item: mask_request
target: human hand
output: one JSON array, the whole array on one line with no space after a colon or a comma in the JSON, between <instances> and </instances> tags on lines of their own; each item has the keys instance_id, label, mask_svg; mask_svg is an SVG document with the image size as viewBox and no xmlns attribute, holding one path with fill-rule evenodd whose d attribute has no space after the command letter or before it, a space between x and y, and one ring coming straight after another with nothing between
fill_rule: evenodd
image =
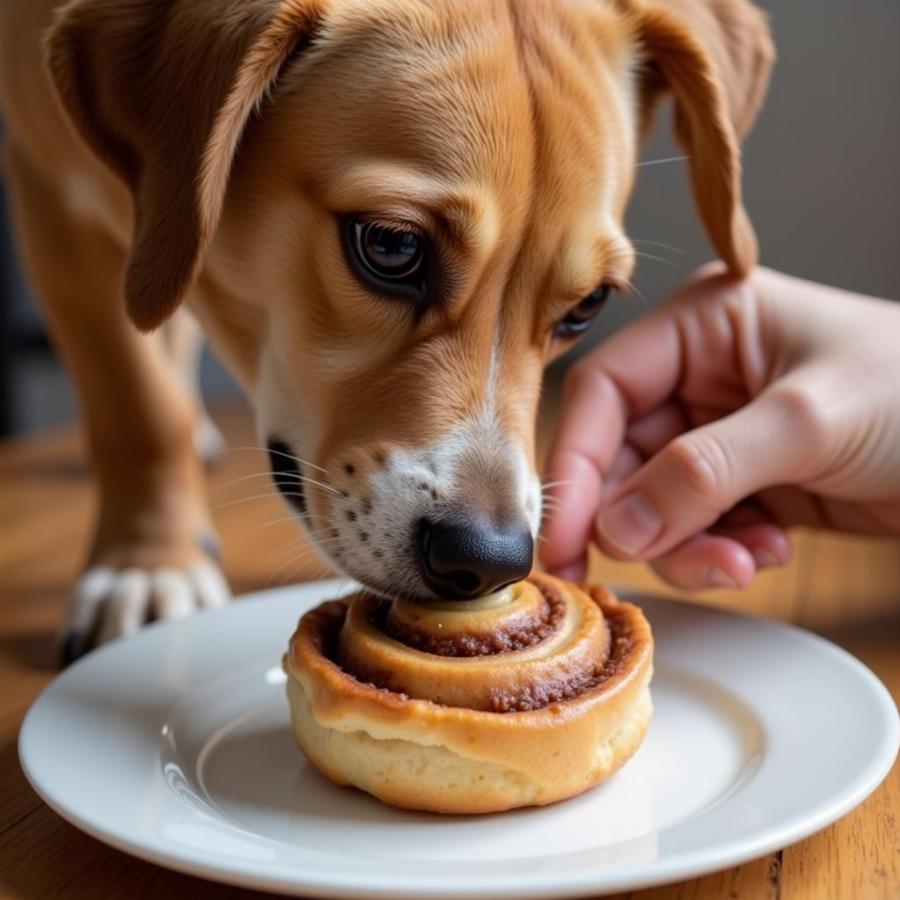
<instances>
[{"instance_id":1,"label":"human hand","mask_svg":"<svg viewBox=\"0 0 900 900\"><path fill-rule=\"evenodd\" d=\"M740 282L712 266L706 268L666 304L621 331L576 364L568 373L560 422L548 465L552 501L540 557L549 569L571 579L583 576L588 541L616 559L647 559L660 576L682 588L748 585L757 569L786 562L791 552L786 526L805 525L868 533L900 533L900 307L760 268Z\"/></svg>"}]
</instances>

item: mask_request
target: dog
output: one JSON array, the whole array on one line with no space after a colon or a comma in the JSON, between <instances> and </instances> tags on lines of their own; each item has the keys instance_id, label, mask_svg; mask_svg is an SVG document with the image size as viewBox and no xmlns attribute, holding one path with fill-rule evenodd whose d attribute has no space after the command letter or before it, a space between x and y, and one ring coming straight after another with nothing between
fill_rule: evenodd
<instances>
[{"instance_id":1,"label":"dog","mask_svg":"<svg viewBox=\"0 0 900 900\"><path fill-rule=\"evenodd\" d=\"M481 596L529 573L541 515L541 488L535 465L535 420L543 368L571 345L599 313L610 290L627 289L636 259L622 224L640 145L662 96L674 96L676 136L685 149L698 210L715 251L737 276L756 263L756 239L742 203L740 144L760 107L774 55L766 19L748 0L70 0L0 0L0 100L7 131L6 163L20 248L57 344L77 384L100 497L99 516L85 573L76 587L66 623L69 660L101 641L133 633L149 618L173 618L225 602L229 592L209 550L214 538L197 438L204 419L185 372L196 353L192 317L256 405L260 440L269 448L273 480L327 559L375 592L423 601Z\"/></svg>"}]
</instances>

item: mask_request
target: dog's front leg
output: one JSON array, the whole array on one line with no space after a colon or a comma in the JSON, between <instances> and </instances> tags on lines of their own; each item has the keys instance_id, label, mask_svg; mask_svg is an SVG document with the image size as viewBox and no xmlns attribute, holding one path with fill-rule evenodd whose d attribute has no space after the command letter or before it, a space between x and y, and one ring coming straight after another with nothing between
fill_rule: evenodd
<instances>
[{"instance_id":1,"label":"dog's front leg","mask_svg":"<svg viewBox=\"0 0 900 900\"><path fill-rule=\"evenodd\" d=\"M199 417L194 430L194 440L197 451L204 462L209 465L215 463L225 449L224 438L203 405L199 384L199 368L204 341L202 331L196 319L188 309L182 307L155 332L164 350L165 355L199 412Z\"/></svg>"},{"instance_id":2,"label":"dog's front leg","mask_svg":"<svg viewBox=\"0 0 900 900\"><path fill-rule=\"evenodd\" d=\"M76 585L64 625L63 659L70 661L98 642L133 633L148 619L181 617L199 607L220 605L228 598L228 589L209 551L216 543L205 496L204 471L195 448L195 429L200 412L179 378L174 375L159 340L140 334L127 319L120 291L124 252L99 226L79 220L13 145L9 157L14 213L25 259L57 343L76 381L100 495L97 521L84 575Z\"/></svg>"}]
</instances>

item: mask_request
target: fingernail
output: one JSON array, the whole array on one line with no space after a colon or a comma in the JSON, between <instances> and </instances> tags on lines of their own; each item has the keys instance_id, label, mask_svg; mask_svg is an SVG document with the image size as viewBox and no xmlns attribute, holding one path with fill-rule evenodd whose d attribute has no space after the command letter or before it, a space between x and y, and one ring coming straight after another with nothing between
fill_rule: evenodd
<instances>
[{"instance_id":1,"label":"fingernail","mask_svg":"<svg viewBox=\"0 0 900 900\"><path fill-rule=\"evenodd\" d=\"M708 572L706 578L706 582L709 586L716 587L720 587L735 588L739 587L738 582L719 567L712 567Z\"/></svg>"},{"instance_id":2,"label":"fingernail","mask_svg":"<svg viewBox=\"0 0 900 900\"><path fill-rule=\"evenodd\" d=\"M752 551L752 555L757 568L760 569L775 567L781 565L782 561L769 550L761 548L758 548Z\"/></svg>"},{"instance_id":3,"label":"fingernail","mask_svg":"<svg viewBox=\"0 0 900 900\"><path fill-rule=\"evenodd\" d=\"M597 521L598 530L608 542L624 553L631 555L639 553L653 542L662 529L662 521L658 512L646 497L640 494L631 494L616 503L609 509L600 514Z\"/></svg>"}]
</instances>

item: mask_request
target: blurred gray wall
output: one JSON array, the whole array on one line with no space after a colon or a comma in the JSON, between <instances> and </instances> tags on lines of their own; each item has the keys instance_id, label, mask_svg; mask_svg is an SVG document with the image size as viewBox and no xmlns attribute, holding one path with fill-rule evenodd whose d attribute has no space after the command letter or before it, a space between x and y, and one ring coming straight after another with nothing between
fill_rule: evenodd
<instances>
[{"instance_id":1,"label":"blurred gray wall","mask_svg":"<svg viewBox=\"0 0 900 900\"><path fill-rule=\"evenodd\" d=\"M761 5L769 12L779 56L766 105L745 148L745 199L760 238L762 262L797 275L896 299L900 290L900 0L761 0ZM645 243L638 249L659 259L641 258L634 283L644 298L616 298L585 343L595 342L662 299L712 254L693 211L683 161L642 166L628 218L629 234ZM67 419L72 416L72 400L54 363L37 357L17 365L16 387L18 427L25 430ZM651 161L680 154L670 141L664 116L642 157ZM227 392L231 383L208 361L203 369L207 394ZM20 289L15 311L16 322L33 316Z\"/></svg>"},{"instance_id":2,"label":"blurred gray wall","mask_svg":"<svg viewBox=\"0 0 900 900\"><path fill-rule=\"evenodd\" d=\"M756 0L769 14L778 55L765 106L744 147L744 198L759 238L762 263L792 274L891 299L900 299L900 0ZM638 249L664 261L640 258L634 283L643 297L620 298L613 302L586 343L596 342L662 299L712 254L693 209L684 161L642 166L627 220L630 237L672 245L682 252L643 243ZM668 158L683 152L670 141L667 117L662 117L642 156L645 161Z\"/></svg>"}]
</instances>

